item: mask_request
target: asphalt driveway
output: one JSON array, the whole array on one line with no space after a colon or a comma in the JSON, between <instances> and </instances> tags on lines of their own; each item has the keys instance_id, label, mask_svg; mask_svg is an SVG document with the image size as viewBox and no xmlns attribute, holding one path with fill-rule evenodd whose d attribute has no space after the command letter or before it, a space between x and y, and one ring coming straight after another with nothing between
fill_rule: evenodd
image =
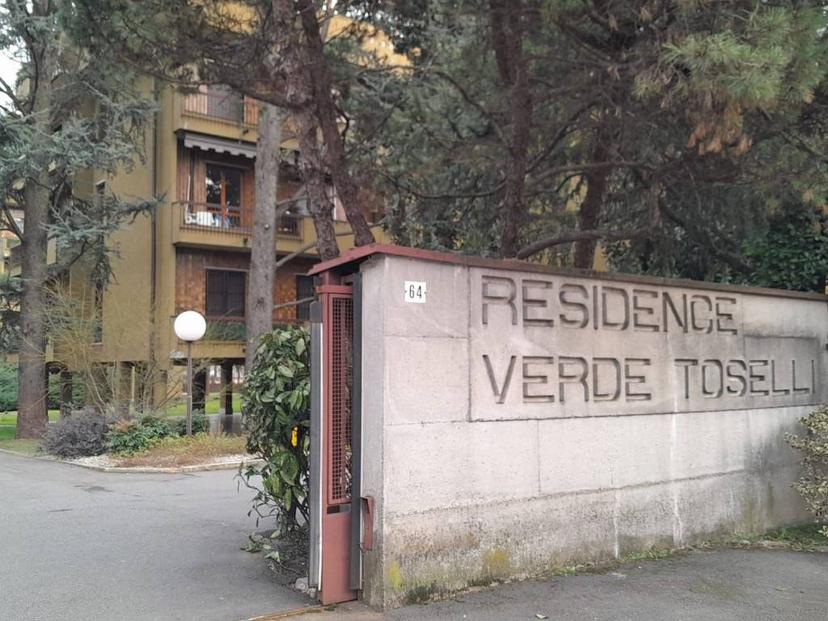
<instances>
[{"instance_id":1,"label":"asphalt driveway","mask_svg":"<svg viewBox=\"0 0 828 621\"><path fill-rule=\"evenodd\" d=\"M0 452L0 619L19 621L89 621L118 619L122 621L166 620L233 621L308 606L309 600L279 585L261 557L240 550L255 527L255 520L246 516L252 492L237 489L233 470L173 475L102 473L59 463L28 459Z\"/></svg>"}]
</instances>

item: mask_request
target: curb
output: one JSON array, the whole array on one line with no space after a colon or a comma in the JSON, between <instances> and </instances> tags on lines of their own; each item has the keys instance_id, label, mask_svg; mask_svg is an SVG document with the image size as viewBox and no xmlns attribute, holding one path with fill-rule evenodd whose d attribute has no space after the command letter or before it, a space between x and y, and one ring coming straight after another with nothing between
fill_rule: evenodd
<instances>
[{"instance_id":1,"label":"curb","mask_svg":"<svg viewBox=\"0 0 828 621\"><path fill-rule=\"evenodd\" d=\"M290 611L280 612L254 617L244 620L245 621L276 621L283 619L304 615L305 614L321 612L331 609L331 606L315 605L305 608L297 609Z\"/></svg>"},{"instance_id":2,"label":"curb","mask_svg":"<svg viewBox=\"0 0 828 621\"><path fill-rule=\"evenodd\" d=\"M121 473L125 474L134 473L159 474L173 474L225 470L238 470L241 464L252 465L260 465L265 462L261 459L253 459L249 461L230 463L201 464L173 467L146 467L146 466L134 467L99 466L88 464L83 464L65 460L56 459L57 462L101 472L112 473Z\"/></svg>"},{"instance_id":3,"label":"curb","mask_svg":"<svg viewBox=\"0 0 828 621\"><path fill-rule=\"evenodd\" d=\"M8 449L0 448L0 453L3 453L20 457L44 461L61 461L59 460L48 456L40 455L35 454L35 455L15 451Z\"/></svg>"},{"instance_id":4,"label":"curb","mask_svg":"<svg viewBox=\"0 0 828 621\"><path fill-rule=\"evenodd\" d=\"M0 448L0 452L24 458L64 464L96 471L110 473L122 473L173 474L208 471L227 470L237 470L242 464L249 465L264 465L264 460L258 458L240 462L228 463L199 464L174 467L133 467L99 466L74 462L49 456L33 455Z\"/></svg>"}]
</instances>

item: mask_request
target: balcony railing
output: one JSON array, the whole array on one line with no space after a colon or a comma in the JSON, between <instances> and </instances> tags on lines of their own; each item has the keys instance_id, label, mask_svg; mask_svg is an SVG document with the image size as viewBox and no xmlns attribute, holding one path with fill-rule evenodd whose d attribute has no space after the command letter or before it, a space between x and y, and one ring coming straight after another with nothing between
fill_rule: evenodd
<instances>
[{"instance_id":1,"label":"balcony railing","mask_svg":"<svg viewBox=\"0 0 828 621\"><path fill-rule=\"evenodd\" d=\"M244 234L251 234L253 225L253 207L245 206L238 207L205 203L186 202L180 203L182 218L181 225L183 229L188 229L219 233ZM277 234L282 237L288 237L297 238L301 237L301 217L290 214L283 214L277 224Z\"/></svg>"},{"instance_id":2,"label":"balcony railing","mask_svg":"<svg viewBox=\"0 0 828 621\"><path fill-rule=\"evenodd\" d=\"M228 91L214 90L189 94L184 97L183 114L200 117L221 122L250 126L256 126L258 121L259 105L256 101Z\"/></svg>"},{"instance_id":3,"label":"balcony railing","mask_svg":"<svg viewBox=\"0 0 828 621\"><path fill-rule=\"evenodd\" d=\"M202 341L209 342L242 342L246 340L247 331L246 328L246 323L244 318L213 318L207 317L207 328ZM272 325L273 329L283 328L288 326L303 325L303 322L296 320L281 320Z\"/></svg>"}]
</instances>

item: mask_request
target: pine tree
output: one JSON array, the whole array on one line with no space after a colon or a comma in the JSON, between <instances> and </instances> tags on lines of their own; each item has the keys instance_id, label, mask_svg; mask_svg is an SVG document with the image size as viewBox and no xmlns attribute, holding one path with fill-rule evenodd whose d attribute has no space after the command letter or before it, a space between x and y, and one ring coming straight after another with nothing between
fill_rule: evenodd
<instances>
[{"instance_id":1,"label":"pine tree","mask_svg":"<svg viewBox=\"0 0 828 621\"><path fill-rule=\"evenodd\" d=\"M683 273L686 254L701 254L709 261L692 275L711 278L719 270L749 271L739 241L775 202L809 192L820 200L826 196L825 138L826 12L819 2L766 3L755 0L717 3L659 0L525 2L504 4L415 0L391 3L352 0L350 4L393 36L400 50L411 50L412 68L406 71L360 71L344 107L355 128L352 146L392 205L391 224L401 241L430 247L591 266L596 242L643 252L644 261L626 261L625 268L666 274Z\"/></svg>"},{"instance_id":2,"label":"pine tree","mask_svg":"<svg viewBox=\"0 0 828 621\"><path fill-rule=\"evenodd\" d=\"M19 297L19 386L18 437L39 437L48 423L45 355L47 339L44 317L48 310L47 284L59 278L80 259L90 266L90 278L104 286L110 277L109 257L116 249L107 246L107 238L125 221L152 207L152 202L126 203L111 195L96 195L92 188L84 187L79 173L93 169L105 174L130 166L139 155L143 124L153 112L153 103L134 94L132 74L92 48L81 49L69 43L62 25L64 12L72 3L55 0L6 0L0 9L0 52L17 55L22 63L17 85L0 84L8 103L0 112L0 185L4 193L4 225L22 240L22 290ZM11 206L22 209L25 217L23 231L13 222ZM47 244L54 239L58 261L51 265L47 264Z\"/></svg>"}]
</instances>

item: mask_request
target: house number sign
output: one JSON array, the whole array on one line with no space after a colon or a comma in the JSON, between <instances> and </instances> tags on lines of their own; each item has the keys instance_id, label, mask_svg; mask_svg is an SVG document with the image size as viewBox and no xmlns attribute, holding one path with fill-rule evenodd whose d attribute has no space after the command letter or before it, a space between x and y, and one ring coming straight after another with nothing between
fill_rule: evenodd
<instances>
[{"instance_id":1,"label":"house number sign","mask_svg":"<svg viewBox=\"0 0 828 621\"><path fill-rule=\"evenodd\" d=\"M404 281L404 300L408 303L426 303L426 283L418 281Z\"/></svg>"}]
</instances>

